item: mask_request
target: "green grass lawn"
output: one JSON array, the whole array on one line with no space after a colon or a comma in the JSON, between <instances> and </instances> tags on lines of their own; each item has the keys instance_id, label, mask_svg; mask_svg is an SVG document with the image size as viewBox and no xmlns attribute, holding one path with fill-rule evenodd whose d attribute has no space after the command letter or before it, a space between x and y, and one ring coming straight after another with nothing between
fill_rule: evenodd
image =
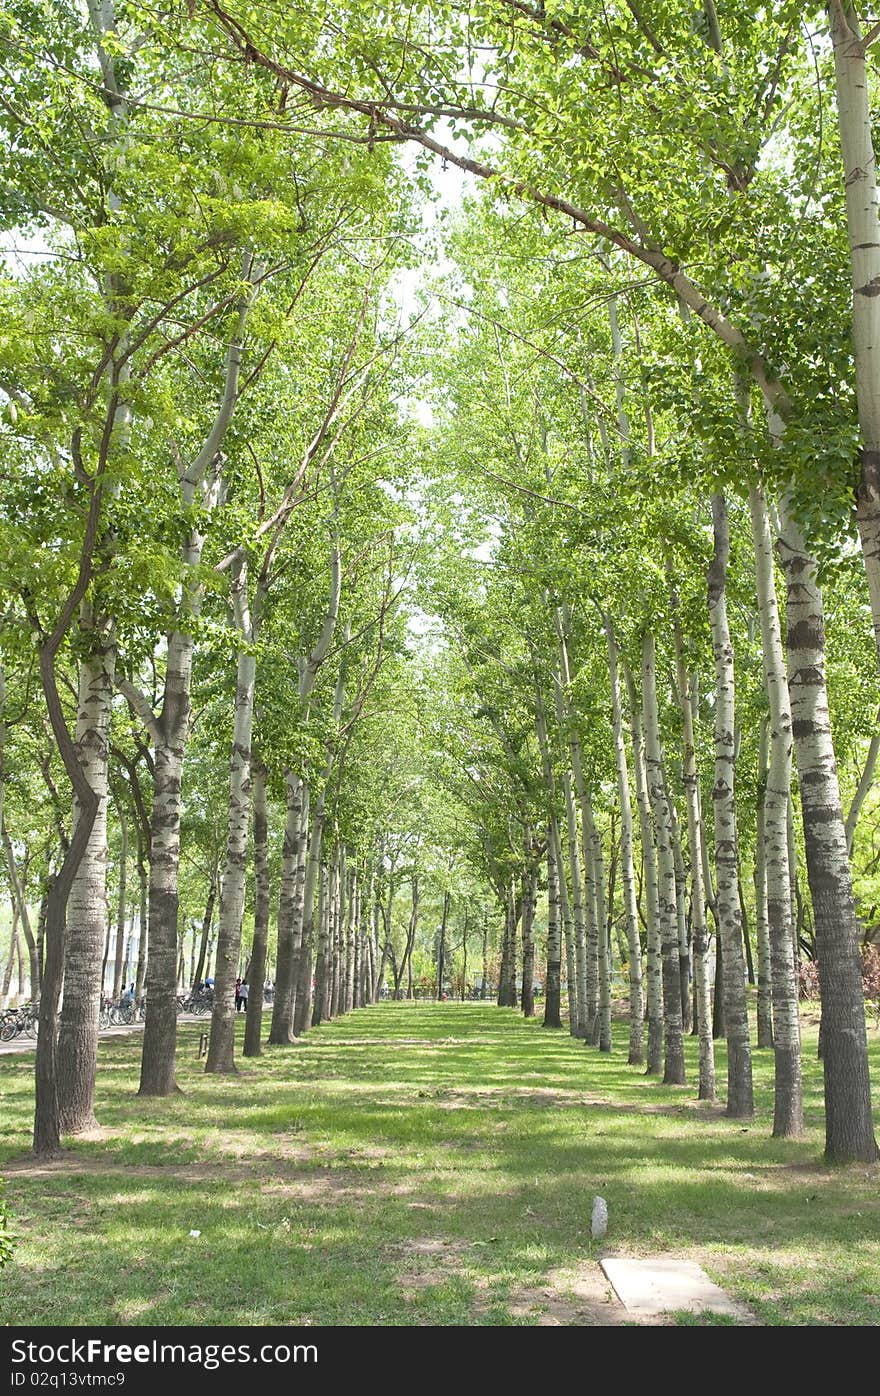
<instances>
[{"instance_id":1,"label":"green grass lawn","mask_svg":"<svg viewBox=\"0 0 880 1396\"><path fill-rule=\"evenodd\" d=\"M808 1136L796 1145L771 1141L772 1053L755 1053L758 1115L748 1128L694 1102L694 1088L665 1088L626 1064L626 1025L615 1024L615 1053L609 1058L495 1006L382 1004L321 1027L292 1048L270 1048L232 1077L206 1077L196 1059L199 1026L181 1029L179 1051L180 1096L160 1101L136 1098L140 1037L102 1041L97 1098L98 1135L76 1139L62 1164L38 1167L29 1162L33 1057L0 1057L0 1161L18 1242L14 1262L0 1275L0 1322L8 1324L520 1324L602 1322L590 1221L593 1195L600 1192L610 1204L607 1248L629 1255L670 1254L692 1258L768 1324L878 1324L880 1314L880 1169L822 1167L821 1071L815 1060L815 1029L805 1029ZM880 1081L880 1047L872 1031L875 1095ZM696 1078L696 1043L688 1042L691 1077ZM723 1044L716 1044L719 1081L724 1075Z\"/></svg>"}]
</instances>

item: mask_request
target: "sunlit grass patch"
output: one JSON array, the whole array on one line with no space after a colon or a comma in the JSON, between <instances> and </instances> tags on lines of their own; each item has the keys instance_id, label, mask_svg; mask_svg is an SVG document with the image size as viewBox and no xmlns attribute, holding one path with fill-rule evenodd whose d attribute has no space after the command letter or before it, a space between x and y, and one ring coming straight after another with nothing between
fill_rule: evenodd
<instances>
[{"instance_id":1,"label":"sunlit grass patch","mask_svg":"<svg viewBox=\"0 0 880 1396\"><path fill-rule=\"evenodd\" d=\"M7 1057L0 1061L0 1147L19 1244L0 1296L0 1322L121 1323L507 1324L603 1321L600 1308L582 1309L551 1277L594 1270L600 1246L589 1237L592 1197L599 1191L609 1204L608 1246L623 1254L690 1256L764 1323L876 1323L880 1275L880 1206L877 1168L823 1168L821 1075L810 1033L804 1034L808 1135L796 1144L771 1140L772 1054L756 1053L758 1115L745 1126L694 1102L694 1088L668 1088L626 1064L625 1025L615 1024L615 1053L608 1057L495 1006L383 1004L321 1027L291 1049L272 1048L232 1077L206 1076L197 1058L198 1024L180 1031L178 1097L146 1101L136 1097L139 1039L119 1038L102 1042L97 1104L100 1131L74 1142L63 1165L33 1170L27 1163L32 1095L32 1058ZM689 1066L695 1077L696 1043L688 1041ZM724 1051L718 1044L718 1079L724 1083ZM418 1241L438 1249L409 1254Z\"/></svg>"}]
</instances>

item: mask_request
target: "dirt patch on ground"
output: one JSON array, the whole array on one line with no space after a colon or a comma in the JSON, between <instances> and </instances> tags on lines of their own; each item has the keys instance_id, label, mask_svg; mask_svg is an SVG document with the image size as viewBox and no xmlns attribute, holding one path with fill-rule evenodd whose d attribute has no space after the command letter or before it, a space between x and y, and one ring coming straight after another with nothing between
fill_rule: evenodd
<instances>
[{"instance_id":1,"label":"dirt patch on ground","mask_svg":"<svg viewBox=\"0 0 880 1396\"><path fill-rule=\"evenodd\" d=\"M473 1309L476 1316L483 1318L494 1308L503 1307L515 1318L533 1322L537 1326L594 1326L619 1325L635 1322L617 1299L596 1262L585 1262L571 1269L551 1271L542 1287L518 1287L507 1298L494 1297L492 1291L503 1287L503 1277L472 1273L470 1264L476 1257L475 1243L433 1236L409 1239L390 1248L404 1299L413 1299L423 1290L448 1282L451 1276L458 1276L469 1282L475 1290Z\"/></svg>"},{"instance_id":2,"label":"dirt patch on ground","mask_svg":"<svg viewBox=\"0 0 880 1396\"><path fill-rule=\"evenodd\" d=\"M602 1326L645 1325L643 1320L636 1321L617 1299L597 1264L593 1262L585 1262L572 1269L558 1269L548 1273L546 1285L538 1287L523 1287L512 1293L508 1308L514 1317L533 1321L536 1326Z\"/></svg>"},{"instance_id":3,"label":"dirt patch on ground","mask_svg":"<svg viewBox=\"0 0 880 1396\"><path fill-rule=\"evenodd\" d=\"M449 1279L451 1274L462 1274L465 1268L464 1261L471 1249L469 1243L434 1237L411 1238L391 1248L398 1270L398 1277L404 1299L411 1299L420 1291L443 1283Z\"/></svg>"}]
</instances>

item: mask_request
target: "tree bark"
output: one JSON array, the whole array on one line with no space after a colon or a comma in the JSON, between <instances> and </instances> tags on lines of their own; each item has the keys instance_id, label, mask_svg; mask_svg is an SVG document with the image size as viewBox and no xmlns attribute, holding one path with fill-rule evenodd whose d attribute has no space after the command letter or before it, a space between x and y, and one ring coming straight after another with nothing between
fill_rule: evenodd
<instances>
[{"instance_id":1,"label":"tree bark","mask_svg":"<svg viewBox=\"0 0 880 1396\"><path fill-rule=\"evenodd\" d=\"M770 941L775 1073L773 1136L798 1139L803 1134L803 1097L798 988L795 971L788 843L788 815L792 754L792 719L789 689L785 669L773 565L773 547L765 495L761 486L752 486L749 498L756 566L756 583L766 684L770 711L770 758L764 802L764 844L767 874L767 911Z\"/></svg>"},{"instance_id":2,"label":"tree bark","mask_svg":"<svg viewBox=\"0 0 880 1396\"><path fill-rule=\"evenodd\" d=\"M637 803L639 817L645 903L646 937L646 985L648 1037L646 1064L646 1074L659 1074L662 1069L663 1059L662 953L656 848L645 764L641 709L632 675L627 667L625 671L630 702L630 718Z\"/></svg>"},{"instance_id":3,"label":"tree bark","mask_svg":"<svg viewBox=\"0 0 880 1396\"><path fill-rule=\"evenodd\" d=\"M450 894L447 889L444 894L438 950L437 983L436 998L440 1000L443 992L446 952L446 937L450 900Z\"/></svg>"},{"instance_id":4,"label":"tree bark","mask_svg":"<svg viewBox=\"0 0 880 1396\"><path fill-rule=\"evenodd\" d=\"M548 904L548 924L546 962L545 1008L542 1026L549 1028L561 1028L561 911L556 850L558 843L552 820L548 823L547 850Z\"/></svg>"},{"instance_id":5,"label":"tree bark","mask_svg":"<svg viewBox=\"0 0 880 1396\"><path fill-rule=\"evenodd\" d=\"M23 979L23 961L21 953L19 934L19 916L18 903L14 900L12 911L12 920L9 956L4 970L0 998L3 1007L7 1006L10 993L10 988L14 966L17 956L19 967L19 982L21 986Z\"/></svg>"},{"instance_id":6,"label":"tree bark","mask_svg":"<svg viewBox=\"0 0 880 1396\"><path fill-rule=\"evenodd\" d=\"M767 907L767 872L765 838L765 804L767 796L769 723L766 717L761 719L759 738L755 857L753 875L756 911L756 934L758 965L757 1042L758 1049L771 1049L774 1045L772 1006L771 958L769 925Z\"/></svg>"},{"instance_id":7,"label":"tree bark","mask_svg":"<svg viewBox=\"0 0 880 1396\"><path fill-rule=\"evenodd\" d=\"M263 1008L263 993L266 974L270 895L270 877L268 843L268 815L266 785L267 772L258 754L254 753L252 764L253 798L254 897L254 935L248 977L248 994L243 1055L247 1057L260 1056Z\"/></svg>"},{"instance_id":8,"label":"tree bark","mask_svg":"<svg viewBox=\"0 0 880 1396\"><path fill-rule=\"evenodd\" d=\"M557 824L557 844L556 853L560 898L560 908L566 959L566 972L567 998L570 1036L578 1037L578 1017L577 982L572 909L567 880L565 861L563 856L561 835ZM515 977L516 947L514 947L514 967L513 1006L516 1005Z\"/></svg>"},{"instance_id":9,"label":"tree bark","mask_svg":"<svg viewBox=\"0 0 880 1396\"><path fill-rule=\"evenodd\" d=\"M206 1073L219 1074L235 1072L235 987L240 953L252 792L251 748L256 662L251 646L255 636L250 613L246 564L242 557L234 566L232 593L238 630L249 648L240 650L238 656L232 744L229 771L229 801L225 863L221 893L216 953L215 990L206 1067ZM151 964L155 953L155 932L152 928Z\"/></svg>"},{"instance_id":10,"label":"tree bark","mask_svg":"<svg viewBox=\"0 0 880 1396\"><path fill-rule=\"evenodd\" d=\"M116 654L112 627L96 618L89 603L84 603L80 624L91 650L80 666L77 709L76 742L82 768L98 800L90 837L71 889L68 910L68 934L64 971L64 992L58 1036L58 1088L60 1132L74 1134L95 1127L94 1102L104 939L107 909L106 882L107 860L107 812L110 714ZM79 803L74 801L74 827L80 816Z\"/></svg>"},{"instance_id":11,"label":"tree bark","mask_svg":"<svg viewBox=\"0 0 880 1396\"><path fill-rule=\"evenodd\" d=\"M866 573L877 653L880 657L880 302L880 215L866 51L854 6L847 0L830 0L828 8L835 63L838 124L842 151L852 286L852 319L856 393L860 436L860 476L856 514Z\"/></svg>"},{"instance_id":12,"label":"tree bark","mask_svg":"<svg viewBox=\"0 0 880 1396\"><path fill-rule=\"evenodd\" d=\"M702 831L698 801L699 791L691 691L692 678L685 664L677 597L673 592L673 627L678 701L682 720L683 754L683 779L687 816L692 898L693 950L697 1027L699 1050L699 1076L698 1099L715 1100L715 1070L710 1008L708 969L708 939L703 878ZM681 938L679 932L679 975L681 980Z\"/></svg>"},{"instance_id":13,"label":"tree bark","mask_svg":"<svg viewBox=\"0 0 880 1396\"><path fill-rule=\"evenodd\" d=\"M658 904L660 919L663 975L664 1031L664 1084L686 1084L680 984L679 950L674 863L672 853L669 798L664 780L657 699L654 635L648 630L643 637L642 666L642 687L645 740L646 775L654 822L658 868Z\"/></svg>"},{"instance_id":14,"label":"tree bark","mask_svg":"<svg viewBox=\"0 0 880 1396\"><path fill-rule=\"evenodd\" d=\"M303 908L301 940L294 1011L294 1036L300 1037L311 1024L313 1008L312 1001L313 960L315 945L315 907L324 832L326 787L324 785L316 801L311 826L303 883Z\"/></svg>"},{"instance_id":15,"label":"tree bark","mask_svg":"<svg viewBox=\"0 0 880 1396\"><path fill-rule=\"evenodd\" d=\"M628 765L624 738L617 643L610 620L607 616L605 622L612 709L612 729L614 739L621 820L620 852L625 924L628 954L630 1035L628 1063L641 1065L644 1060L643 1035L644 1005L642 983L642 962L637 910L633 856L633 827Z\"/></svg>"},{"instance_id":16,"label":"tree bark","mask_svg":"<svg viewBox=\"0 0 880 1396\"><path fill-rule=\"evenodd\" d=\"M112 996L114 1000L118 1000L122 991L122 977L124 965L125 928L126 908L126 882L128 851L128 828L124 808L120 803L117 808L120 827L120 847L119 880L113 984Z\"/></svg>"},{"instance_id":17,"label":"tree bark","mask_svg":"<svg viewBox=\"0 0 880 1396\"><path fill-rule=\"evenodd\" d=\"M199 943L198 957L195 966L191 988L203 982L206 974L206 962L207 948L212 924L217 891L215 876L212 872L212 879L210 885L204 913Z\"/></svg>"},{"instance_id":18,"label":"tree bark","mask_svg":"<svg viewBox=\"0 0 880 1396\"><path fill-rule=\"evenodd\" d=\"M754 1112L751 1053L742 946L742 926L738 870L738 845L734 788L735 776L735 711L734 656L727 617L726 582L729 551L729 528L726 501L721 493L712 496L714 554L708 575L708 599L716 678L715 735L715 763L713 793L717 917L724 958L723 986L728 1060L728 1082L727 1115L733 1118L751 1119Z\"/></svg>"},{"instance_id":19,"label":"tree bark","mask_svg":"<svg viewBox=\"0 0 880 1396\"><path fill-rule=\"evenodd\" d=\"M825 638L823 606L815 561L810 555L787 500L782 499L779 551L787 588L787 645L793 733L800 786L808 876L813 907L820 983L826 1119L826 1159L836 1162L873 1162L880 1156L873 1131L864 1000L853 894L832 738L825 680Z\"/></svg>"},{"instance_id":20,"label":"tree bark","mask_svg":"<svg viewBox=\"0 0 880 1396\"><path fill-rule=\"evenodd\" d=\"M670 837L675 880L680 992L683 1031L687 1036L692 1030L695 1035L699 1033L698 1014L692 1014L691 1001L691 948L689 938L687 908L687 873L684 860L678 817L675 801L670 791L669 801ZM669 784L664 772L664 781L669 792ZM694 996L697 1000L695 973L694 978L695 992Z\"/></svg>"},{"instance_id":21,"label":"tree bark","mask_svg":"<svg viewBox=\"0 0 880 1396\"><path fill-rule=\"evenodd\" d=\"M612 1052L611 1021L611 968L606 907L604 862L601 837L595 820L590 792L585 785L581 802L585 854L591 865L592 883L595 890L597 945L597 983L598 995L597 1010L587 1042L605 1052Z\"/></svg>"},{"instance_id":22,"label":"tree bark","mask_svg":"<svg viewBox=\"0 0 880 1396\"><path fill-rule=\"evenodd\" d=\"M568 995L571 1034L577 1038L587 1039L586 954L586 924L584 883L577 817L577 809L571 771L564 765L562 776L566 821L568 861L572 884L573 952L570 956ZM560 642L561 672L553 676L558 729L561 737L571 752L572 739L576 740L568 698L568 687L570 680L562 620L557 609L555 616Z\"/></svg>"},{"instance_id":23,"label":"tree bark","mask_svg":"<svg viewBox=\"0 0 880 1396\"><path fill-rule=\"evenodd\" d=\"M533 928L537 895L537 870L533 865L524 876L522 909L523 943L521 1005L522 1014L527 1018L535 1017L534 983L535 949Z\"/></svg>"}]
</instances>

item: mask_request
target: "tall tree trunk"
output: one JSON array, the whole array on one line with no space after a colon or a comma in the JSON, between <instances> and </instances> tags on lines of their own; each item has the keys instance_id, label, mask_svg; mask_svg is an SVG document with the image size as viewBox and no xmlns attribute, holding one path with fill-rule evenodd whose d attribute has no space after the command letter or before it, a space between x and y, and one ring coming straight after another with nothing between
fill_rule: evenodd
<instances>
[{"instance_id":1,"label":"tall tree trunk","mask_svg":"<svg viewBox=\"0 0 880 1396\"><path fill-rule=\"evenodd\" d=\"M297 996L299 989L299 972L302 949L305 902L305 888L309 855L310 790L305 782L287 770L285 777L287 804L278 917L279 921L276 987L269 1041L275 1044L286 1044L294 1040Z\"/></svg>"},{"instance_id":2,"label":"tall tree trunk","mask_svg":"<svg viewBox=\"0 0 880 1396\"><path fill-rule=\"evenodd\" d=\"M411 910L404 953L401 963L398 984L402 983L404 972L407 972L407 1000L413 1000L412 956L418 924L420 900L420 891L418 875L414 873L412 877L411 890Z\"/></svg>"},{"instance_id":3,"label":"tall tree trunk","mask_svg":"<svg viewBox=\"0 0 880 1396\"><path fill-rule=\"evenodd\" d=\"M578 840L576 796L582 812L587 795L582 763L579 736L571 708L570 695L571 678L566 633L568 615L566 607L554 609L554 619L559 645L560 668L558 676L554 674L558 725L567 738L572 772L564 770L564 781L569 857L575 894L576 977L577 1003L577 1036L589 1041L598 1013L598 953L599 931L593 863L588 850L586 833L582 823L580 846Z\"/></svg>"},{"instance_id":4,"label":"tall tree trunk","mask_svg":"<svg viewBox=\"0 0 880 1396\"><path fill-rule=\"evenodd\" d=\"M699 1033L698 1014L692 1016L691 1001L691 948L689 934L687 910L687 875L682 848L678 816L674 799L670 790L669 801L670 835L675 881L680 991L683 1033L688 1034L692 1029L695 1035ZM669 792L669 783L664 773L664 781ZM696 1001L696 975L694 975Z\"/></svg>"},{"instance_id":5,"label":"tall tree trunk","mask_svg":"<svg viewBox=\"0 0 880 1396\"><path fill-rule=\"evenodd\" d=\"M792 715L774 576L774 552L763 487L753 486L749 491L757 595L770 717L770 765L764 797L764 850L767 863L767 919L770 930L770 962L775 1065L773 1133L779 1139L798 1139L803 1133L803 1081L800 1060L800 1022L795 961L788 834L792 768Z\"/></svg>"},{"instance_id":6,"label":"tall tree trunk","mask_svg":"<svg viewBox=\"0 0 880 1396\"><path fill-rule=\"evenodd\" d=\"M579 1037L578 1025L577 983L572 908L569 894L565 861L562 851L561 833L558 833L559 841L556 850L560 897L560 904L566 961L567 998L570 1035ZM514 948L514 1007L516 1003L515 980L515 969L516 957Z\"/></svg>"},{"instance_id":7,"label":"tall tree trunk","mask_svg":"<svg viewBox=\"0 0 880 1396\"><path fill-rule=\"evenodd\" d=\"M605 622L612 707L612 729L614 738L621 820L620 846L624 912L628 953L630 1036L628 1060L630 1064L640 1064L644 1061L643 1034L644 1005L642 983L642 962L637 910L633 856L633 828L628 765L624 738L617 643L610 620L607 616Z\"/></svg>"},{"instance_id":8,"label":"tall tree trunk","mask_svg":"<svg viewBox=\"0 0 880 1396\"><path fill-rule=\"evenodd\" d=\"M658 906L660 918L663 977L665 1084L686 1084L682 1019L675 876L672 852L669 798L664 780L657 699L655 647L653 634L649 631L643 636L642 671L643 718L645 733L646 775L655 831L658 869Z\"/></svg>"},{"instance_id":9,"label":"tall tree trunk","mask_svg":"<svg viewBox=\"0 0 880 1396\"><path fill-rule=\"evenodd\" d=\"M546 962L545 1008L542 1026L550 1028L561 1028L561 912L557 860L558 840L552 819L548 825L547 851L548 905L548 924Z\"/></svg>"},{"instance_id":10,"label":"tall tree trunk","mask_svg":"<svg viewBox=\"0 0 880 1396\"><path fill-rule=\"evenodd\" d=\"M815 561L810 555L786 500L782 500L779 551L787 586L787 644L793 732L800 787L808 877L813 905L822 1008L822 1027L826 1120L826 1157L831 1161L873 1161L880 1157L873 1130L863 987L850 871L833 746L825 680L825 639L823 605Z\"/></svg>"},{"instance_id":11,"label":"tall tree trunk","mask_svg":"<svg viewBox=\"0 0 880 1396\"><path fill-rule=\"evenodd\" d=\"M199 942L198 956L194 970L191 988L203 982L206 974L206 955L213 917L217 891L215 876L213 872L205 908Z\"/></svg>"},{"instance_id":12,"label":"tall tree trunk","mask_svg":"<svg viewBox=\"0 0 880 1396\"><path fill-rule=\"evenodd\" d=\"M362 874L366 869L359 871L355 869L353 873L354 880L352 897L355 908L353 915L353 950L351 1000L351 1008L355 1009L364 1006L365 1001L364 984L364 964L365 938L361 922L363 893Z\"/></svg>"},{"instance_id":13,"label":"tall tree trunk","mask_svg":"<svg viewBox=\"0 0 880 1396\"><path fill-rule=\"evenodd\" d=\"M509 1006L510 994L510 968L511 958L510 953L512 909L512 899L509 890L502 903L503 911L503 926L499 970L497 996L497 1007L503 1007Z\"/></svg>"},{"instance_id":14,"label":"tall tree trunk","mask_svg":"<svg viewBox=\"0 0 880 1396\"><path fill-rule=\"evenodd\" d=\"M19 935L19 913L17 901L13 900L9 956L4 971L0 996L3 1008L7 1006L10 993L10 988L15 961L17 956L19 967L19 983L23 979L22 970L23 962L21 951Z\"/></svg>"},{"instance_id":15,"label":"tall tree trunk","mask_svg":"<svg viewBox=\"0 0 880 1396\"><path fill-rule=\"evenodd\" d=\"M108 910L105 930L104 949L102 959L100 980L101 992L102 998L105 990L107 965L109 958L112 924L112 915L108 905Z\"/></svg>"},{"instance_id":16,"label":"tall tree trunk","mask_svg":"<svg viewBox=\"0 0 880 1396\"><path fill-rule=\"evenodd\" d=\"M438 1000L442 998L444 977L446 962L446 937L450 900L450 894L448 890L444 892L444 897L439 939L437 973L437 987L436 996Z\"/></svg>"},{"instance_id":17,"label":"tall tree trunk","mask_svg":"<svg viewBox=\"0 0 880 1396\"><path fill-rule=\"evenodd\" d=\"M238 653L232 744L229 771L229 802L225 862L220 901L216 954L215 991L206 1067L207 1073L218 1074L235 1072L235 986L240 952L252 793L251 748L256 662L251 645L256 636L250 614L246 563L241 559L235 565L232 592L238 630L249 646ZM155 933L153 929L152 963L155 947Z\"/></svg>"},{"instance_id":18,"label":"tall tree trunk","mask_svg":"<svg viewBox=\"0 0 880 1396\"><path fill-rule=\"evenodd\" d=\"M161 714L156 718L146 700L130 682L119 685L149 730L156 751L150 831L149 917L151 945L146 981L147 1001L139 1094L161 1097L174 1092L177 1014L174 969L179 911L179 871L182 774L190 729L192 668L194 644L193 624L200 615L205 590L198 573L205 541L201 526L194 526L180 548L183 571L178 627L169 634ZM238 401L244 334L261 272L252 255L246 252L242 260L243 292L237 304L233 331L226 351L222 395L213 421L199 450L179 477L181 505L192 515L198 507L207 516L215 510L223 489L221 449ZM243 859L249 821L249 774L234 746L230 779L237 789L231 797L230 814L235 816L227 831L226 865L237 864L228 893L224 874L217 944L219 976L225 985L228 970L234 980L236 935L230 920L245 892ZM227 1019L217 984L207 1071L233 1070L234 1003ZM244 616L249 631L246 566L237 564L232 588L239 626ZM255 663L251 656L239 656L237 683L253 690ZM240 690L236 697L236 718L250 746L250 728Z\"/></svg>"},{"instance_id":19,"label":"tall tree trunk","mask_svg":"<svg viewBox=\"0 0 880 1396\"><path fill-rule=\"evenodd\" d=\"M789 788L787 807L787 819L786 830L790 879L791 907L791 931L794 961L796 974L799 969L801 960L800 933L801 919L800 911L801 905L800 884L795 825L795 814L791 788Z\"/></svg>"},{"instance_id":20,"label":"tall tree trunk","mask_svg":"<svg viewBox=\"0 0 880 1396\"><path fill-rule=\"evenodd\" d=\"M534 982L535 962L534 927L535 908L537 896L537 870L533 865L523 877L523 907L522 914L523 942L521 1008L523 1014L527 1019L535 1016Z\"/></svg>"},{"instance_id":21,"label":"tall tree trunk","mask_svg":"<svg viewBox=\"0 0 880 1396\"><path fill-rule=\"evenodd\" d=\"M248 977L248 994L243 1054L248 1057L260 1056L263 1008L263 995L266 973L270 896L270 876L268 842L268 816L266 787L267 771L258 754L254 753L252 764L253 802L254 892L254 935Z\"/></svg>"},{"instance_id":22,"label":"tall tree trunk","mask_svg":"<svg viewBox=\"0 0 880 1396\"><path fill-rule=\"evenodd\" d=\"M856 394L860 435L860 477L856 513L866 573L876 647L880 657L880 303L880 219L871 107L865 45L854 5L848 0L829 0L828 9L835 62L838 122L843 160L852 286L852 320Z\"/></svg>"},{"instance_id":23,"label":"tall tree trunk","mask_svg":"<svg viewBox=\"0 0 880 1396\"><path fill-rule=\"evenodd\" d=\"M15 920L15 942L18 947L19 963L22 963L20 943L18 939L18 924L20 920L23 935L28 951L30 970L31 998L36 1001L40 996L41 961L36 942L31 931L29 909L27 904L26 877L19 869L5 817L5 739L6 725L5 721L6 701L5 668L0 658L0 829L13 905L13 913Z\"/></svg>"},{"instance_id":24,"label":"tall tree trunk","mask_svg":"<svg viewBox=\"0 0 880 1396\"><path fill-rule=\"evenodd\" d=\"M611 970L605 891L604 864L601 837L595 819L589 790L584 786L581 807L585 852L591 866L591 878L595 892L597 938L597 964L598 996L597 1011L587 1040L589 1045L598 1046L602 1052L612 1051L611 1022Z\"/></svg>"},{"instance_id":25,"label":"tall tree trunk","mask_svg":"<svg viewBox=\"0 0 880 1396\"><path fill-rule=\"evenodd\" d=\"M38 946L31 929L29 909L27 903L26 880L18 866L2 812L2 765L0 765L0 829L6 857L7 870L12 893L13 910L16 920L20 924L28 955L31 998L37 1000L40 994L41 970ZM21 957L21 949L19 944L19 954Z\"/></svg>"},{"instance_id":26,"label":"tall tree trunk","mask_svg":"<svg viewBox=\"0 0 880 1396\"><path fill-rule=\"evenodd\" d=\"M106 916L107 812L110 714L116 654L112 628L98 620L86 602L80 624L92 650L80 665L76 737L82 768L99 801L87 848L74 879L68 906L68 934L64 970L64 992L58 1036L58 1095L61 1133L75 1134L95 1126L94 1100L101 992L101 974ZM74 825L80 814L79 805L74 801Z\"/></svg>"},{"instance_id":27,"label":"tall tree trunk","mask_svg":"<svg viewBox=\"0 0 880 1396\"><path fill-rule=\"evenodd\" d=\"M330 941L332 948L328 989L328 1016L331 1020L338 1016L340 956L340 938L344 921L344 905L345 873L344 850L338 841L338 830L331 863Z\"/></svg>"},{"instance_id":28,"label":"tall tree trunk","mask_svg":"<svg viewBox=\"0 0 880 1396\"><path fill-rule=\"evenodd\" d=\"M697 749L691 704L691 677L684 661L682 630L677 612L677 597L673 594L673 636L675 647L677 697L682 715L684 802L687 806L687 844L690 854L691 916L693 917L694 975L697 1003L697 1038L700 1045L700 1085L698 1089L698 1100L715 1100L715 1055L710 1018L710 988L708 984L708 932L705 923L705 895L703 887L703 825L700 818L700 782L697 771ZM684 977L687 981L686 993L681 996L690 1005L689 962L684 958ZM682 934L679 927L679 981L682 980ZM687 1031L682 1012L682 1031ZM687 932L683 941L687 946Z\"/></svg>"},{"instance_id":29,"label":"tall tree trunk","mask_svg":"<svg viewBox=\"0 0 880 1396\"><path fill-rule=\"evenodd\" d=\"M656 848L645 764L641 709L632 675L627 667L625 671L630 703L630 718L637 803L639 818L645 904L646 938L646 987L648 1036L646 1074L660 1074L663 1062L662 953Z\"/></svg>"},{"instance_id":30,"label":"tall tree trunk","mask_svg":"<svg viewBox=\"0 0 880 1396\"><path fill-rule=\"evenodd\" d=\"M726 583L729 549L729 529L726 501L721 493L712 496L714 555L708 574L708 601L716 673L715 762L713 793L717 913L720 939L723 945L724 963L723 987L728 1058L728 1083L727 1114L732 1118L751 1118L754 1112L750 1036L742 948L742 927L738 870L738 845L734 788L735 774L735 712L734 657L727 618Z\"/></svg>"},{"instance_id":31,"label":"tall tree trunk","mask_svg":"<svg viewBox=\"0 0 880 1396\"><path fill-rule=\"evenodd\" d=\"M773 1048L774 1042L772 1007L771 957L769 924L767 909L767 869L765 839L765 806L767 795L769 722L763 717L760 727L759 740L755 855L753 879L754 883L756 912L756 934L758 965L757 1042L759 1049Z\"/></svg>"},{"instance_id":32,"label":"tall tree trunk","mask_svg":"<svg viewBox=\"0 0 880 1396\"><path fill-rule=\"evenodd\" d=\"M122 991L122 976L124 965L125 928L127 880L128 835L127 820L121 803L117 810L120 827L120 849L119 880L113 986L112 994L113 1000L118 1000Z\"/></svg>"},{"instance_id":33,"label":"tall tree trunk","mask_svg":"<svg viewBox=\"0 0 880 1396\"><path fill-rule=\"evenodd\" d=\"M803 1097L798 989L794 962L787 827L792 755L792 713L784 660L773 565L774 555L764 488L752 486L749 497L756 568L756 588L770 716L770 758L763 809L767 888L767 911L770 941L775 1077L773 1134L777 1137L798 1138L803 1132Z\"/></svg>"},{"instance_id":34,"label":"tall tree trunk","mask_svg":"<svg viewBox=\"0 0 880 1396\"><path fill-rule=\"evenodd\" d=\"M352 1011L354 1004L354 988L356 977L356 936L358 921L358 880L357 867L352 853L352 862L348 875L347 896L346 900L347 912L345 921L344 960L341 1010L346 1014Z\"/></svg>"},{"instance_id":35,"label":"tall tree trunk","mask_svg":"<svg viewBox=\"0 0 880 1396\"><path fill-rule=\"evenodd\" d=\"M310 1027L313 1010L313 960L315 945L315 914L325 819L326 781L316 801L311 826L303 883L303 910L301 940L294 1011L294 1035L299 1037Z\"/></svg>"},{"instance_id":36,"label":"tall tree trunk","mask_svg":"<svg viewBox=\"0 0 880 1396\"><path fill-rule=\"evenodd\" d=\"M138 923L139 927L138 942L138 954L135 972L135 995L138 1002L143 998L149 947L148 875L146 864L146 854L140 829L137 831L137 854L139 901ZM131 955L127 961L130 970Z\"/></svg>"},{"instance_id":37,"label":"tall tree trunk","mask_svg":"<svg viewBox=\"0 0 880 1396\"><path fill-rule=\"evenodd\" d=\"M314 974L314 997L311 1020L311 1027L319 1026L326 1016L326 1001L328 970L328 941L331 906L330 901L330 874L326 863L322 862L318 876L318 907L316 927L317 933L317 943Z\"/></svg>"}]
</instances>

